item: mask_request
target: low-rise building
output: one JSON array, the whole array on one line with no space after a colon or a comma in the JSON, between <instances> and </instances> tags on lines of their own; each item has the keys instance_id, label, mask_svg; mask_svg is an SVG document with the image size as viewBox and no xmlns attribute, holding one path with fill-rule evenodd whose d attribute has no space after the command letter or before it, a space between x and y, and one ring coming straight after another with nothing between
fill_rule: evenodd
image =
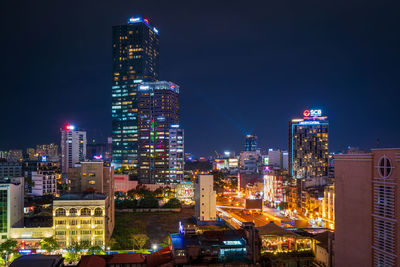
<instances>
[{"instance_id":1,"label":"low-rise building","mask_svg":"<svg viewBox=\"0 0 400 267\"><path fill-rule=\"evenodd\" d=\"M237 230L205 231L199 234L193 231L188 231L180 227L180 232L175 234L170 234L170 245L175 265L204 264L230 263L235 264L250 264L254 263L259 259L254 255L257 254L257 242L254 225L251 223L249 228L247 224L242 228Z\"/></svg>"},{"instance_id":2,"label":"low-rise building","mask_svg":"<svg viewBox=\"0 0 400 267\"><path fill-rule=\"evenodd\" d=\"M0 178L4 178L21 177L22 175L22 168L21 163L17 162L11 162L3 161L5 162L0 162Z\"/></svg>"},{"instance_id":3,"label":"low-rise building","mask_svg":"<svg viewBox=\"0 0 400 267\"><path fill-rule=\"evenodd\" d=\"M13 182L4 182L0 183L0 243L6 240L11 237L11 229L13 225L19 222L23 221L24 189L23 183L23 178L16 179L16 177Z\"/></svg>"},{"instance_id":4,"label":"low-rise building","mask_svg":"<svg viewBox=\"0 0 400 267\"><path fill-rule=\"evenodd\" d=\"M32 194L36 196L41 196L49 194L56 195L57 191L57 175L58 174L53 171L44 171L38 170L40 171L32 172L32 181L34 184L32 188Z\"/></svg>"},{"instance_id":5,"label":"low-rise building","mask_svg":"<svg viewBox=\"0 0 400 267\"><path fill-rule=\"evenodd\" d=\"M114 228L114 210L111 202L114 202L113 196L108 196L104 194L94 193L87 194L66 194L53 201L53 224L55 233L55 237L61 246L65 247L75 242L86 242L96 246L105 246L105 242L110 239Z\"/></svg>"}]
</instances>

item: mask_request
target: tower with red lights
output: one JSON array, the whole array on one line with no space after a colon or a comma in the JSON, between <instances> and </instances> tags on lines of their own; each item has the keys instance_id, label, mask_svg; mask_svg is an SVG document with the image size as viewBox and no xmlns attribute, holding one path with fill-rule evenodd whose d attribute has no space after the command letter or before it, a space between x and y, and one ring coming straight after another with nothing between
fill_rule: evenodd
<instances>
[{"instance_id":1,"label":"tower with red lights","mask_svg":"<svg viewBox=\"0 0 400 267\"><path fill-rule=\"evenodd\" d=\"M77 130L75 126L70 124L66 124L63 128L60 129L61 135L61 165L62 173L65 174L68 172L68 169L73 167L77 163L86 160L86 148L87 142L86 135L86 131Z\"/></svg>"}]
</instances>

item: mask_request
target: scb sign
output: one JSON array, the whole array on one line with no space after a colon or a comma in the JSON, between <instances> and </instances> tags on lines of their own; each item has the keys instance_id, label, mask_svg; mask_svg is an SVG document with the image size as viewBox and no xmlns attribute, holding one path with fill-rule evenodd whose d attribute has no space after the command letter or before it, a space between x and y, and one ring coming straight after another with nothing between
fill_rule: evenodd
<instances>
[{"instance_id":1,"label":"scb sign","mask_svg":"<svg viewBox=\"0 0 400 267\"><path fill-rule=\"evenodd\" d=\"M318 109L312 109L310 110L306 110L303 112L303 116L306 117L320 117L322 114L322 110Z\"/></svg>"}]
</instances>

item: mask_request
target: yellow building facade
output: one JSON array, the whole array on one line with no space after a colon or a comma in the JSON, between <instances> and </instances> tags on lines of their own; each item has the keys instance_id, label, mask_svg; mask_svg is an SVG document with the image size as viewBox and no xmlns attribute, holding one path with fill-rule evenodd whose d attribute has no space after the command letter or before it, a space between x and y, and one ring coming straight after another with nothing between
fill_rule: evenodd
<instances>
[{"instance_id":1,"label":"yellow building facade","mask_svg":"<svg viewBox=\"0 0 400 267\"><path fill-rule=\"evenodd\" d=\"M53 201L53 225L55 237L59 244L63 247L69 246L75 242L86 242L93 246L105 246L106 242L111 236L114 226L112 210L109 199L106 195L94 193L85 195L75 194L66 194Z\"/></svg>"}]
</instances>

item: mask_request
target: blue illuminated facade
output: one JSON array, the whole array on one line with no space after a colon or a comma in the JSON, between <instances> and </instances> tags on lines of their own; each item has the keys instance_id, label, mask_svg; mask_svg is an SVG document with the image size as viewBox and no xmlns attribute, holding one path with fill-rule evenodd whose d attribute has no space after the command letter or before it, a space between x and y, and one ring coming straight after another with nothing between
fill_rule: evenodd
<instances>
[{"instance_id":1,"label":"blue illuminated facade","mask_svg":"<svg viewBox=\"0 0 400 267\"><path fill-rule=\"evenodd\" d=\"M245 145L245 151L256 151L257 149L257 136L253 135L248 135L246 136Z\"/></svg>"},{"instance_id":2,"label":"blue illuminated facade","mask_svg":"<svg viewBox=\"0 0 400 267\"><path fill-rule=\"evenodd\" d=\"M292 119L289 123L289 172L293 178L299 179L313 177L328 176L328 163L329 159L328 150L328 133L329 125L327 117L317 116L323 113L319 110L307 110L303 112L304 118L300 119Z\"/></svg>"},{"instance_id":3,"label":"blue illuminated facade","mask_svg":"<svg viewBox=\"0 0 400 267\"><path fill-rule=\"evenodd\" d=\"M128 18L128 23L124 25L114 26L112 30L113 71L112 78L112 163L117 168L123 167L130 170L135 174L138 163L138 108L137 97L139 85L144 82L148 82L157 81L159 76L159 43L158 30L154 27L150 25L149 20L140 16Z\"/></svg>"}]
</instances>

